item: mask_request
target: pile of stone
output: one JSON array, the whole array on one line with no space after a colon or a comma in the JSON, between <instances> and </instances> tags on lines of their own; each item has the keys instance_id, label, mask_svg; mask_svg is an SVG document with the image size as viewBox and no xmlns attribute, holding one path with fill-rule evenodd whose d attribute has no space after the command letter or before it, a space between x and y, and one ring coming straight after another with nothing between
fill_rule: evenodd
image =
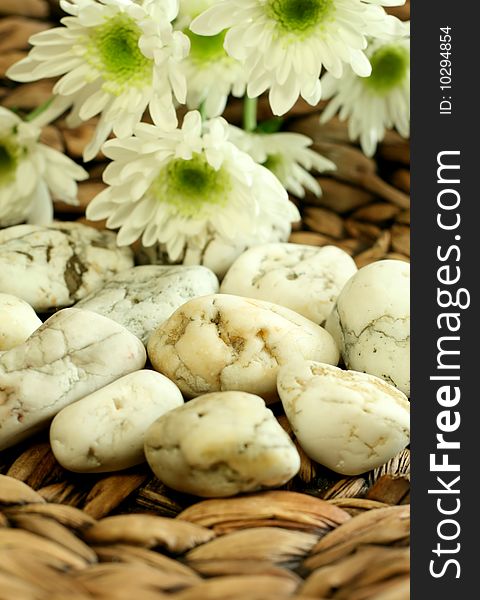
<instances>
[{"instance_id":1,"label":"pile of stone","mask_svg":"<svg viewBox=\"0 0 480 600\"><path fill-rule=\"evenodd\" d=\"M246 251L231 265L222 281L206 266L162 265L134 266L133 250L117 247L114 234L75 223L57 222L50 226L14 226L0 232L0 450L8 447L49 426L53 454L64 467L75 472L104 472L120 470L147 460L157 477L172 488L201 496L213 497L281 486L295 476L301 466L298 450L273 413L282 407L300 446L311 459L341 474L355 475L382 465L409 444L409 381L410 297L409 263L383 259L358 270L350 255L334 246L316 247L285 243L260 245ZM43 324L39 316L54 312Z\"/></svg>"}]
</instances>

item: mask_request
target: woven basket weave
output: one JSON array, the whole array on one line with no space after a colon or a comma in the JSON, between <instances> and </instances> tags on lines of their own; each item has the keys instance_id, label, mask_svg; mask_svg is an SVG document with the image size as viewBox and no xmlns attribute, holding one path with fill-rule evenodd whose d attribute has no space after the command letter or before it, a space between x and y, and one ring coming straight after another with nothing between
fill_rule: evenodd
<instances>
[{"instance_id":1,"label":"woven basket weave","mask_svg":"<svg viewBox=\"0 0 480 600\"><path fill-rule=\"evenodd\" d=\"M176 493L162 485L145 466L107 475L76 475L63 470L53 458L46 433L0 454L0 600L230 600L277 600L281 598L355 600L407 600L409 594L409 491L410 453L405 450L383 467L360 477L342 478L311 462L300 449L302 465L299 475L284 489L219 500L204 500ZM308 195L299 205L303 218L292 233L291 241L319 246L335 244L351 254L359 267L382 258L409 260L409 144L394 134L388 134L374 161L364 157L358 148L349 143L346 126L335 120L320 127L317 111L299 101L286 125L288 129L308 134L323 154L337 163L336 173L319 178L324 194L320 200ZM27 53L29 35L53 24L61 17L57 0L0 0L0 104L27 112L49 97L53 81L16 85L4 78L6 68ZM91 124L69 131L61 121L45 129L44 141L78 160L91 131ZM88 165L92 180L80 185L80 207L72 213L72 207L56 203L56 218L82 221L86 205L102 188L101 173L106 163L100 158ZM227 117L233 124L241 119L241 106L234 102L229 106ZM260 120L271 116L266 102L260 102ZM401 18L409 19L409 1L405 7L394 9ZM287 420L279 413L279 422L290 433Z\"/></svg>"},{"instance_id":2,"label":"woven basket weave","mask_svg":"<svg viewBox=\"0 0 480 600\"><path fill-rule=\"evenodd\" d=\"M76 476L61 469L51 453L48 442L39 442L4 457L0 479L0 600L151 600L165 598L188 600L226 599L265 600L286 598L356 600L407 600L409 587L409 450L405 450L389 463L363 477L339 478L313 465L304 455L301 474L284 490L269 491L228 499L203 500L171 492L142 467L119 474Z\"/></svg>"}]
</instances>

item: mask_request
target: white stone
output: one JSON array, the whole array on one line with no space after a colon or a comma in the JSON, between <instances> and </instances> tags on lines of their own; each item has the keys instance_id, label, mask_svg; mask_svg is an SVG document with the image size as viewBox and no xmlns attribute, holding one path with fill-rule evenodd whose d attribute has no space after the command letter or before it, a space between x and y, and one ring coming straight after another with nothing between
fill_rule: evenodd
<instances>
[{"instance_id":1,"label":"white stone","mask_svg":"<svg viewBox=\"0 0 480 600\"><path fill-rule=\"evenodd\" d=\"M183 397L175 384L162 375L150 370L142 370L127 375L66 407L57 414L52 423L50 430L50 440L53 453L58 462L66 469L76 472L109 472L128 468L144 461L144 441L145 433L151 424L163 414L183 404Z\"/></svg>"},{"instance_id":2,"label":"white stone","mask_svg":"<svg viewBox=\"0 0 480 600\"><path fill-rule=\"evenodd\" d=\"M0 293L0 351L6 351L24 342L42 323L31 306L21 299L13 295Z\"/></svg>"},{"instance_id":3,"label":"white stone","mask_svg":"<svg viewBox=\"0 0 480 600\"><path fill-rule=\"evenodd\" d=\"M151 332L169 318L174 311L187 301L196 297L218 292L218 281L213 272L202 266L187 267L183 266L156 266L151 265L134 267L120 273L111 279L99 290L93 293L75 306L84 308L98 313L117 321L146 343Z\"/></svg>"},{"instance_id":4,"label":"white stone","mask_svg":"<svg viewBox=\"0 0 480 600\"><path fill-rule=\"evenodd\" d=\"M187 266L202 265L212 270L221 279L233 263L245 250L261 243L284 242L289 238L291 231L290 223L285 221L282 215L275 223L267 222L253 235L238 237L232 240L226 239L215 232L209 234L201 246L190 240L187 244L185 250L179 262ZM164 245L157 245L148 248L137 247L137 259L140 264L169 264L169 260Z\"/></svg>"},{"instance_id":5,"label":"white stone","mask_svg":"<svg viewBox=\"0 0 480 600\"><path fill-rule=\"evenodd\" d=\"M86 310L72 308L59 311L44 323L25 343L6 352L0 358L0 450L16 443L44 426L64 407L129 373L143 368L146 360L145 348L139 339L114 321Z\"/></svg>"},{"instance_id":6,"label":"white stone","mask_svg":"<svg viewBox=\"0 0 480 600\"><path fill-rule=\"evenodd\" d=\"M280 368L278 379L278 389L286 414L299 443L309 457L332 470L345 475L357 475L382 465L408 445L410 429L409 425L410 405L404 394L381 379L367 374L342 370L332 366L311 361L298 361Z\"/></svg>"},{"instance_id":7,"label":"white stone","mask_svg":"<svg viewBox=\"0 0 480 600\"><path fill-rule=\"evenodd\" d=\"M0 231L0 291L18 296L27 302L37 311L45 311L49 309L70 306L101 286L105 280L119 272L133 266L133 252L128 248L119 248L116 244L116 236L112 232L102 231L77 223L57 222L48 226L22 225L11 227Z\"/></svg>"},{"instance_id":8,"label":"white stone","mask_svg":"<svg viewBox=\"0 0 480 600\"><path fill-rule=\"evenodd\" d=\"M358 271L353 259L341 249L333 246L318 248L311 246L286 243L272 243L253 247L246 251L233 263L222 282L221 293L234 294L269 301L286 307L321 325L325 323L341 290L350 277Z\"/></svg>"},{"instance_id":9,"label":"white stone","mask_svg":"<svg viewBox=\"0 0 480 600\"><path fill-rule=\"evenodd\" d=\"M174 381L188 398L208 392L238 390L256 394L268 401L277 400L276 379L278 367L297 357L337 364L340 355L333 339L324 329L287 308L263 301L223 294L217 294L191 300L178 309L170 318L151 335L148 344L148 354L154 368Z\"/></svg>"},{"instance_id":10,"label":"white stone","mask_svg":"<svg viewBox=\"0 0 480 600\"><path fill-rule=\"evenodd\" d=\"M290 480L300 469L300 458L294 445L261 398L242 392L218 392L201 396L162 416L148 429L145 440L145 454L149 465L160 480L174 489L200 496L219 497L231 496L243 492L250 492L266 487L278 487Z\"/></svg>"},{"instance_id":11,"label":"white stone","mask_svg":"<svg viewBox=\"0 0 480 600\"><path fill-rule=\"evenodd\" d=\"M403 261L393 260L381 260L362 268L347 282L339 296L336 305L326 323L326 328L336 340L347 368L375 375L394 385L408 396L410 395L410 264Z\"/></svg>"}]
</instances>

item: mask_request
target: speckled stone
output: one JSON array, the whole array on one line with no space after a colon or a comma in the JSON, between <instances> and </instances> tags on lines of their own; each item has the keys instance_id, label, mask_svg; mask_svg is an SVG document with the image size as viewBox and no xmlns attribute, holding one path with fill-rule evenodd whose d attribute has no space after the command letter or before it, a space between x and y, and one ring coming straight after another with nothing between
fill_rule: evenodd
<instances>
[{"instance_id":1,"label":"speckled stone","mask_svg":"<svg viewBox=\"0 0 480 600\"><path fill-rule=\"evenodd\" d=\"M308 456L332 470L345 475L357 475L382 465L408 445L410 428L409 422L410 408L408 400L404 394L381 379L367 374L344 370L312 361L302 361L284 366L279 370L278 389L286 414L298 441Z\"/></svg>"},{"instance_id":2,"label":"speckled stone","mask_svg":"<svg viewBox=\"0 0 480 600\"><path fill-rule=\"evenodd\" d=\"M382 260L362 268L347 283L338 297L337 303L327 321L326 328L336 340L347 368L371 374L382 378L409 396L410 392L410 264L403 261L393 260Z\"/></svg>"},{"instance_id":3,"label":"speckled stone","mask_svg":"<svg viewBox=\"0 0 480 600\"><path fill-rule=\"evenodd\" d=\"M0 293L0 351L6 351L24 342L42 323L31 306L20 298L7 294Z\"/></svg>"},{"instance_id":4,"label":"speckled stone","mask_svg":"<svg viewBox=\"0 0 480 600\"><path fill-rule=\"evenodd\" d=\"M146 359L145 348L139 339L114 321L89 311L71 308L59 311L44 323L25 343L6 352L0 358L0 450L15 444L46 425L61 409L119 378L144 367Z\"/></svg>"},{"instance_id":5,"label":"speckled stone","mask_svg":"<svg viewBox=\"0 0 480 600\"><path fill-rule=\"evenodd\" d=\"M232 240L226 239L215 232L209 233L201 246L191 241L187 244L183 253L178 262L188 266L202 265L210 269L221 279L233 263L243 252L249 248L262 243L279 242L285 242L289 237L291 230L290 223L281 219L274 223L264 223L255 234L236 238ZM148 248L137 246L136 251L138 264L170 264L164 245L156 245Z\"/></svg>"},{"instance_id":6,"label":"speckled stone","mask_svg":"<svg viewBox=\"0 0 480 600\"><path fill-rule=\"evenodd\" d=\"M145 453L150 466L158 478L173 489L205 497L223 497L265 488L281 486L289 480L300 470L300 459L295 446L261 398L242 392L219 392L201 396L162 416L148 429L145 440Z\"/></svg>"},{"instance_id":7,"label":"speckled stone","mask_svg":"<svg viewBox=\"0 0 480 600\"><path fill-rule=\"evenodd\" d=\"M148 354L154 368L174 381L186 396L193 397L209 392L237 390L256 394L268 401L277 400L276 379L279 366L299 357L337 364L339 357L338 350L332 337L321 327L284 307L258 300L223 294L217 294L191 300L178 309L168 320L153 333L148 342Z\"/></svg>"},{"instance_id":8,"label":"speckled stone","mask_svg":"<svg viewBox=\"0 0 480 600\"><path fill-rule=\"evenodd\" d=\"M70 306L100 287L110 277L133 266L133 254L130 249L117 247L115 234L107 231L100 231L78 223L58 222L48 226L22 225L0 230L0 292L12 294L26 301L37 311L45 311L49 309Z\"/></svg>"},{"instance_id":9,"label":"speckled stone","mask_svg":"<svg viewBox=\"0 0 480 600\"><path fill-rule=\"evenodd\" d=\"M163 375L151 370L141 370L129 374L98 390L61 410L53 420L50 430L50 439L52 450L57 460L64 468L77 472L107 472L129 468L144 461L144 441L145 433L150 425L163 414L183 404L183 398L177 386Z\"/></svg>"},{"instance_id":10,"label":"speckled stone","mask_svg":"<svg viewBox=\"0 0 480 600\"><path fill-rule=\"evenodd\" d=\"M75 306L96 312L117 321L146 343L152 331L170 317L173 312L187 301L193 298L218 292L218 281L213 272L202 266L187 267L183 266L157 266L151 265L136 267L123 271L108 281L103 287L80 302Z\"/></svg>"},{"instance_id":11,"label":"speckled stone","mask_svg":"<svg viewBox=\"0 0 480 600\"><path fill-rule=\"evenodd\" d=\"M320 248L304 245L284 243L258 245L244 252L231 266L221 285L221 292L264 300L282 305L321 325L325 323L341 290L350 277L358 271L353 259L345 251L333 246L327 246Z\"/></svg>"}]
</instances>

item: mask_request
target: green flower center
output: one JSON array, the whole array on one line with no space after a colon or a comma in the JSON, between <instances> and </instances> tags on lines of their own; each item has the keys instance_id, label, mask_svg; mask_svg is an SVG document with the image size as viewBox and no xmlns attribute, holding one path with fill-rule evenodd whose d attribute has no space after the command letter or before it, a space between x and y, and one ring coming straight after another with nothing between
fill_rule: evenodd
<instances>
[{"instance_id":1,"label":"green flower center","mask_svg":"<svg viewBox=\"0 0 480 600\"><path fill-rule=\"evenodd\" d=\"M205 217L205 216L226 204L228 199L228 193L231 187L230 176L221 168L217 171L210 165L202 154L194 154L191 160L177 159L171 161L157 176L150 188L150 193L160 201L165 202L176 209L178 214L188 218Z\"/></svg>"},{"instance_id":2,"label":"green flower center","mask_svg":"<svg viewBox=\"0 0 480 600\"><path fill-rule=\"evenodd\" d=\"M407 75L410 62L409 51L405 48L392 45L388 45L380 48L371 56L370 60L372 67L372 72L371 76L363 80L366 86L377 93L383 94L389 92L394 88L403 83Z\"/></svg>"},{"instance_id":3,"label":"green flower center","mask_svg":"<svg viewBox=\"0 0 480 600\"><path fill-rule=\"evenodd\" d=\"M128 86L143 87L150 84L152 76L152 60L144 56L140 50L138 45L142 32L133 19L124 14L118 14L103 25L96 27L90 35L86 55L87 61L99 71L105 81L104 90L118 96Z\"/></svg>"},{"instance_id":4,"label":"green flower center","mask_svg":"<svg viewBox=\"0 0 480 600\"><path fill-rule=\"evenodd\" d=\"M190 51L190 56L195 62L202 63L209 62L221 59L227 56L226 52L223 45L226 33L226 29L225 31L213 36L204 36L198 35L187 29L183 32L189 37L191 46Z\"/></svg>"},{"instance_id":5,"label":"green flower center","mask_svg":"<svg viewBox=\"0 0 480 600\"><path fill-rule=\"evenodd\" d=\"M278 22L279 26L286 32L297 34L308 34L312 30L329 18L334 10L334 0L268 0L267 7L267 14Z\"/></svg>"},{"instance_id":6,"label":"green flower center","mask_svg":"<svg viewBox=\"0 0 480 600\"><path fill-rule=\"evenodd\" d=\"M0 139L0 186L8 183L15 178L15 174L20 156L21 150L19 146L8 139Z\"/></svg>"}]
</instances>

